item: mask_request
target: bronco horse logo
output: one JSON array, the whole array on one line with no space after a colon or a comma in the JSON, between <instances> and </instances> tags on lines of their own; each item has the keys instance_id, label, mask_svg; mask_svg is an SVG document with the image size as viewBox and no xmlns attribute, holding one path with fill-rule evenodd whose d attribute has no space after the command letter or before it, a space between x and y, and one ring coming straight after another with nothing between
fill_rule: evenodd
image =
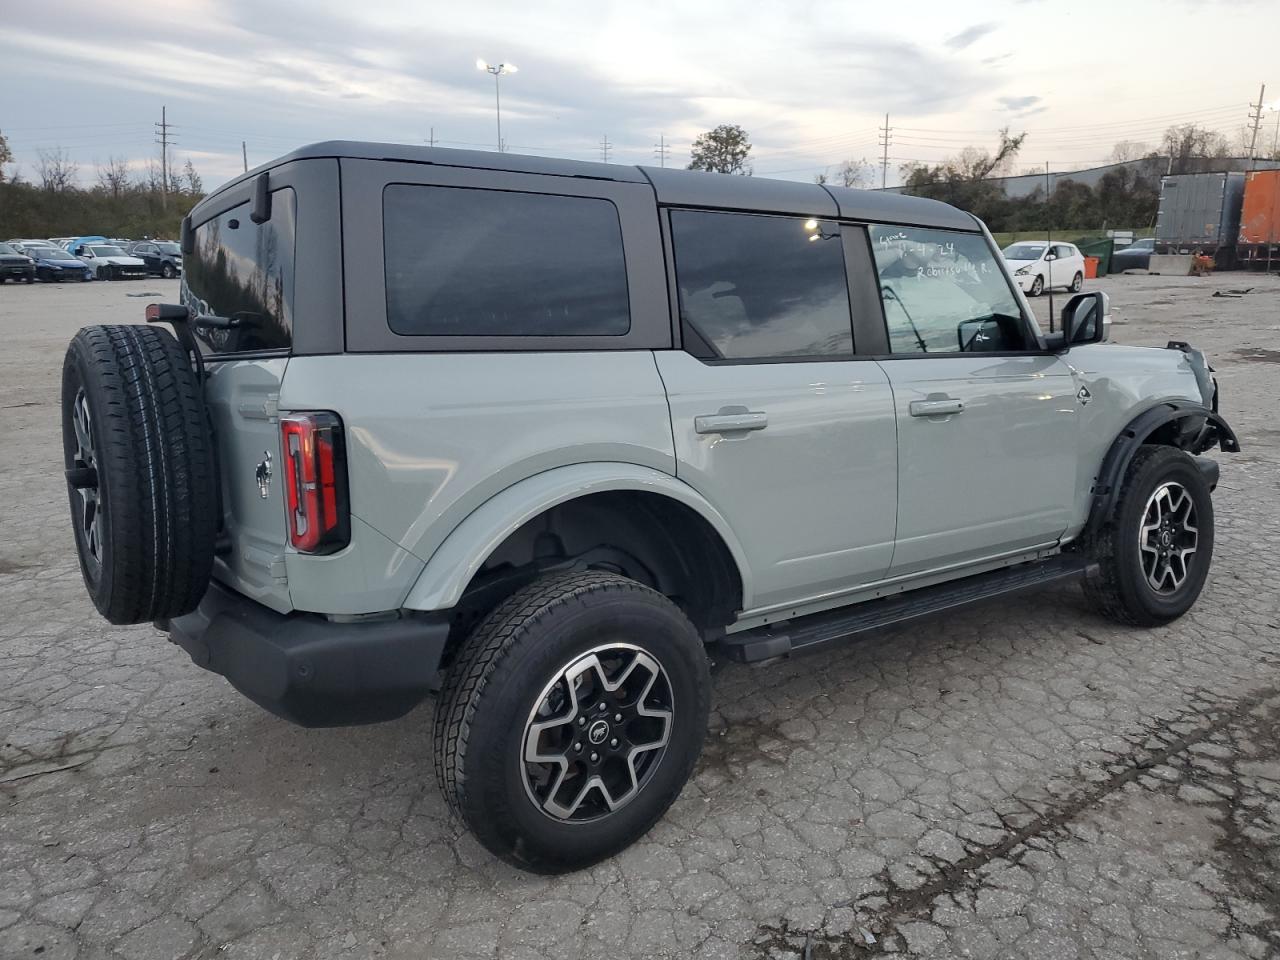
<instances>
[{"instance_id":1,"label":"bronco horse logo","mask_svg":"<svg viewBox=\"0 0 1280 960\"><path fill-rule=\"evenodd\" d=\"M261 498L266 499L268 495L270 484L272 478L271 455L269 451L264 451L264 455L265 459L259 462L256 467L255 476Z\"/></svg>"}]
</instances>

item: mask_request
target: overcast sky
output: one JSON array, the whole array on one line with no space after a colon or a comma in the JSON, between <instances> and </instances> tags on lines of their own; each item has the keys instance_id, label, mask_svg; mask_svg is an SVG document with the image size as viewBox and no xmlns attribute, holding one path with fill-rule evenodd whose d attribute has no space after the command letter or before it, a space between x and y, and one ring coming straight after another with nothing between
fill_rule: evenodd
<instances>
[{"instance_id":1,"label":"overcast sky","mask_svg":"<svg viewBox=\"0 0 1280 960\"><path fill-rule=\"evenodd\" d=\"M242 139L252 167L311 140L349 139L421 142L433 134L444 146L495 147L493 79L475 69L476 57L518 64L519 73L502 81L503 135L512 151L598 160L607 133L613 162L650 163L660 134L672 145L670 162L683 167L694 135L721 122L740 123L750 132L756 173L803 180L846 159L880 161L877 127L891 114L890 183L903 160L938 160L968 144L989 145L1004 124L1029 133L1018 167L1050 161L1056 170L1106 159L1117 139L1156 141L1169 123L1195 120L1234 136L1244 124L1266 67L1279 67L1280 1L1227 2L1048 0L996 2L682 2L424 2L420 0L174 0L54 4L1 0L0 61L5 67L0 123L24 175L33 175L37 148L64 147L92 180L94 164L116 155L140 166L158 155L152 129L164 104L178 140L176 164L190 157L209 188L240 172ZM1280 100L1278 71L1268 100Z\"/></svg>"}]
</instances>

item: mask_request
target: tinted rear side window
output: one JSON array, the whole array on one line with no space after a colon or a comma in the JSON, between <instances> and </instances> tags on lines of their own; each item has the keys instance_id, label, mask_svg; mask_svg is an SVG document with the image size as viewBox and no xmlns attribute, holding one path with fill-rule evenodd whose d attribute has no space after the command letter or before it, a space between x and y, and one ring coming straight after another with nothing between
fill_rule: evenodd
<instances>
[{"instance_id":1,"label":"tinted rear side window","mask_svg":"<svg viewBox=\"0 0 1280 960\"><path fill-rule=\"evenodd\" d=\"M194 228L194 252L185 258L182 300L199 315L238 320L240 325L229 330L196 323L195 332L205 351L212 354L287 349L292 343L296 200L291 187L272 192L271 219L260 225L251 221L248 201Z\"/></svg>"},{"instance_id":2,"label":"tinted rear side window","mask_svg":"<svg viewBox=\"0 0 1280 960\"><path fill-rule=\"evenodd\" d=\"M623 336L631 326L622 237L617 209L609 200L466 188L394 184L384 190L384 247L388 325L396 334L467 336Z\"/></svg>"},{"instance_id":3,"label":"tinted rear side window","mask_svg":"<svg viewBox=\"0 0 1280 960\"><path fill-rule=\"evenodd\" d=\"M840 230L837 223L806 218L675 210L671 214L675 267L686 350L704 358L755 359L849 356L852 352L851 317Z\"/></svg>"}]
</instances>

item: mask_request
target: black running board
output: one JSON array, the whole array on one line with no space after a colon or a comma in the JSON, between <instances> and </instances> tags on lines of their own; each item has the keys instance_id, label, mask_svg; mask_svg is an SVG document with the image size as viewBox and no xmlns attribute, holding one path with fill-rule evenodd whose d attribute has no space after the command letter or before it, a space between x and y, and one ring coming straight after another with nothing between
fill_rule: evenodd
<instances>
[{"instance_id":1,"label":"black running board","mask_svg":"<svg viewBox=\"0 0 1280 960\"><path fill-rule=\"evenodd\" d=\"M755 662L814 648L868 631L955 609L985 600L1047 585L1084 574L1092 562L1076 554L1059 554L1044 560L1029 562L897 594L725 636L717 645L728 657L743 662Z\"/></svg>"}]
</instances>

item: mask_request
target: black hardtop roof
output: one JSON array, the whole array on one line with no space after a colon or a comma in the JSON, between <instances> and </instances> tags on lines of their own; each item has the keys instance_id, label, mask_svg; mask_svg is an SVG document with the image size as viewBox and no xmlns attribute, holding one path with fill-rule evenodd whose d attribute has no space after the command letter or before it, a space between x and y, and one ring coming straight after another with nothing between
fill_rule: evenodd
<instances>
[{"instance_id":1,"label":"black hardtop roof","mask_svg":"<svg viewBox=\"0 0 1280 960\"><path fill-rule=\"evenodd\" d=\"M669 168L591 162L499 152L360 141L325 141L302 146L217 188L201 205L232 186L282 164L304 159L349 158L432 164L476 169L652 184L659 204L717 209L772 212L975 231L981 228L974 217L948 204L925 198L762 177L748 177Z\"/></svg>"}]
</instances>

